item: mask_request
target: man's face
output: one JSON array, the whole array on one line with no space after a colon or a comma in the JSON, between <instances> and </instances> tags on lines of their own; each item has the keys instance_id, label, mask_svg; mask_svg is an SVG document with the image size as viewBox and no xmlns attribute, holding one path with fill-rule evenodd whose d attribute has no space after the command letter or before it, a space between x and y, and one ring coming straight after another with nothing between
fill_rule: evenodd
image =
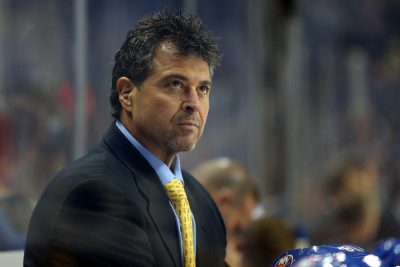
<instances>
[{"instance_id":1,"label":"man's face","mask_svg":"<svg viewBox=\"0 0 400 267\"><path fill-rule=\"evenodd\" d=\"M199 56L178 56L171 52L171 45L161 45L155 52L151 70L145 81L138 87L133 87L129 94L128 98L132 105L129 111L128 128L135 138L150 151L164 162L179 152L192 150L202 135L209 109L209 93L211 86L211 78L208 64Z\"/></svg>"}]
</instances>

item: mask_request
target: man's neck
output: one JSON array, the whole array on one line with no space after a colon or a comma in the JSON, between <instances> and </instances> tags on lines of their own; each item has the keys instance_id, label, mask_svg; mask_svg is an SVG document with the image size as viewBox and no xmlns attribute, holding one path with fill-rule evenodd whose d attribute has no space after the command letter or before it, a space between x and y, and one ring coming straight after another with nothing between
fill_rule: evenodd
<instances>
[{"instance_id":1,"label":"man's neck","mask_svg":"<svg viewBox=\"0 0 400 267\"><path fill-rule=\"evenodd\" d=\"M141 136L141 135L137 133L137 129L134 128L129 117L127 115L123 114L121 117L120 121L122 124L133 137L145 148L156 157L166 164L171 169L171 165L176 157L176 153L168 153L168 151L165 151L159 147L152 145L148 142L139 136Z\"/></svg>"}]
</instances>

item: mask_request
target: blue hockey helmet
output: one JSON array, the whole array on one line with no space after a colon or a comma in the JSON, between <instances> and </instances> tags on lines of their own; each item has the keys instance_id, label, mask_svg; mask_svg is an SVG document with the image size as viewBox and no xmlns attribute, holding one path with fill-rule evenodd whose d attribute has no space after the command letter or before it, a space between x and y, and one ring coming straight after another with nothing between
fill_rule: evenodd
<instances>
[{"instance_id":1,"label":"blue hockey helmet","mask_svg":"<svg viewBox=\"0 0 400 267\"><path fill-rule=\"evenodd\" d=\"M291 250L283 254L274 260L270 265L270 267L382 267L381 259L375 255L369 253L362 248L354 245L344 244L338 245L326 245L314 246L307 248L303 248Z\"/></svg>"},{"instance_id":2,"label":"blue hockey helmet","mask_svg":"<svg viewBox=\"0 0 400 267\"><path fill-rule=\"evenodd\" d=\"M382 261L383 265L388 267L399 266L400 266L400 239L394 238L390 238L380 241L378 244L374 249L372 249L371 253L378 256Z\"/></svg>"}]
</instances>

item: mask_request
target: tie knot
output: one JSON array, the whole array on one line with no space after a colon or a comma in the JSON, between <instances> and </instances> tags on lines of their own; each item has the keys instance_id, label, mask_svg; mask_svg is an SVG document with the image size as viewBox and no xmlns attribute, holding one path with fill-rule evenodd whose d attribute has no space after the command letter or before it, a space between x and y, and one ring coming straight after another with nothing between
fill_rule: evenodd
<instances>
[{"instance_id":1,"label":"tie knot","mask_svg":"<svg viewBox=\"0 0 400 267\"><path fill-rule=\"evenodd\" d=\"M186 199L186 194L183 185L181 181L175 178L171 180L171 181L164 185L164 187L168 196L172 202L181 201L179 200Z\"/></svg>"}]
</instances>

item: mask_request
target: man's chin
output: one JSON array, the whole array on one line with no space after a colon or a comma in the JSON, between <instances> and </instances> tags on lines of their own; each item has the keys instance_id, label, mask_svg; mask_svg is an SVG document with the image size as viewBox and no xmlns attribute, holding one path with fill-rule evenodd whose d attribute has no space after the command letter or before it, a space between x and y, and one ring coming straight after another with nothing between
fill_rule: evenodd
<instances>
[{"instance_id":1,"label":"man's chin","mask_svg":"<svg viewBox=\"0 0 400 267\"><path fill-rule=\"evenodd\" d=\"M180 152L188 152L194 150L194 147L195 149L197 143L191 143L193 144L189 144L181 147Z\"/></svg>"},{"instance_id":2,"label":"man's chin","mask_svg":"<svg viewBox=\"0 0 400 267\"><path fill-rule=\"evenodd\" d=\"M180 141L170 142L170 146L174 151L179 152L186 152L191 151L196 147L197 143L198 142Z\"/></svg>"}]
</instances>

